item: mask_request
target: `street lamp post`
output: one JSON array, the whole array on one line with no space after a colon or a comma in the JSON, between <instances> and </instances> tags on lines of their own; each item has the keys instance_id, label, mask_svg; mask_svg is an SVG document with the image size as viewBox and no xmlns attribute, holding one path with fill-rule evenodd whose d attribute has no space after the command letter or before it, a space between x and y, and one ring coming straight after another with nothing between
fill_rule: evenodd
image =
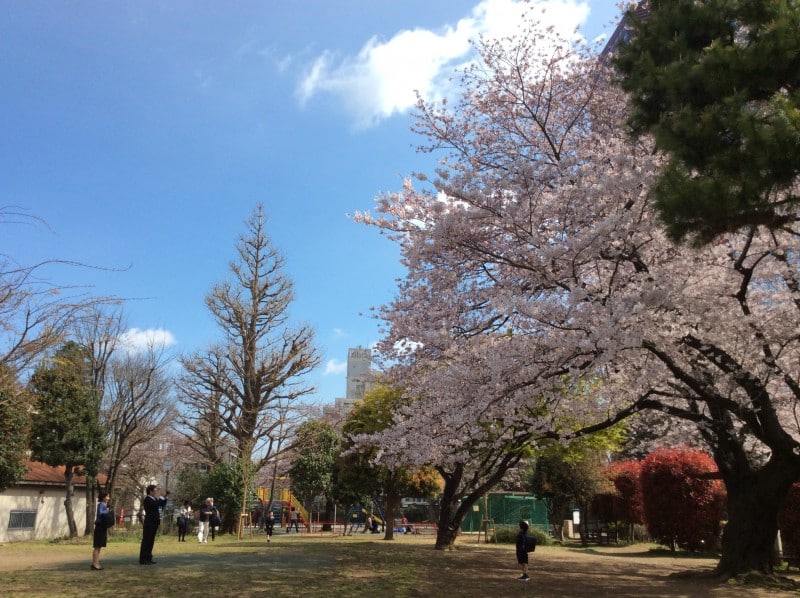
<instances>
[{"instance_id":1,"label":"street lamp post","mask_svg":"<svg viewBox=\"0 0 800 598\"><path fill-rule=\"evenodd\" d=\"M169 490L168 484L169 486L169 475L170 471L174 465L172 460L166 459L163 463L163 470L165 473L165 497Z\"/></svg>"}]
</instances>

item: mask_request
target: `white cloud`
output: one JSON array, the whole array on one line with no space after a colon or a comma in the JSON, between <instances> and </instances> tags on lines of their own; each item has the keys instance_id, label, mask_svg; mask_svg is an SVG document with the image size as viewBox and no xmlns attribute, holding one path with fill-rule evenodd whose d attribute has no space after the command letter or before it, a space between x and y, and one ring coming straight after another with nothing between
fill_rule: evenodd
<instances>
[{"instance_id":1,"label":"white cloud","mask_svg":"<svg viewBox=\"0 0 800 598\"><path fill-rule=\"evenodd\" d=\"M447 26L438 31L419 29L400 31L386 42L374 37L365 43L358 55L336 60L333 54L327 51L317 57L307 70L297 89L297 95L302 104L319 94L328 94L338 98L360 127L370 126L397 113L403 113L415 105L417 91L426 101L446 96L449 77L455 67L465 65L471 58L470 41L480 37L499 39L517 31L524 13L531 9L535 11L544 26L551 26L564 37L572 37L576 28L586 20L589 12L588 4L580 0L482 0L467 17L459 20L455 26Z\"/></svg>"},{"instance_id":2,"label":"white cloud","mask_svg":"<svg viewBox=\"0 0 800 598\"><path fill-rule=\"evenodd\" d=\"M325 366L324 375L337 374L341 374L346 372L347 362L335 359L332 359L327 362Z\"/></svg>"},{"instance_id":3,"label":"white cloud","mask_svg":"<svg viewBox=\"0 0 800 598\"><path fill-rule=\"evenodd\" d=\"M143 330L136 328L131 328L119 336L120 347L129 353L142 353L150 348L159 349L166 348L173 345L177 342L173 334L167 330L161 329L151 329Z\"/></svg>"}]
</instances>

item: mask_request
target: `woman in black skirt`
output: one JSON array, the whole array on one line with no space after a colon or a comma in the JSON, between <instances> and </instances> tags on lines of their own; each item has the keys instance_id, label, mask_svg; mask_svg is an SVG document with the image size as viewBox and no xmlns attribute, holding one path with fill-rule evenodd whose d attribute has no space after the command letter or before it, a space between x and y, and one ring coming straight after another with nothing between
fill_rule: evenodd
<instances>
[{"instance_id":1,"label":"woman in black skirt","mask_svg":"<svg viewBox=\"0 0 800 598\"><path fill-rule=\"evenodd\" d=\"M111 496L106 492L101 492L101 497L96 510L96 516L94 524L93 545L93 554L91 570L102 570L103 568L99 561L101 548L106 547L107 543L108 528L107 527L105 517L110 511L108 507L108 502Z\"/></svg>"}]
</instances>

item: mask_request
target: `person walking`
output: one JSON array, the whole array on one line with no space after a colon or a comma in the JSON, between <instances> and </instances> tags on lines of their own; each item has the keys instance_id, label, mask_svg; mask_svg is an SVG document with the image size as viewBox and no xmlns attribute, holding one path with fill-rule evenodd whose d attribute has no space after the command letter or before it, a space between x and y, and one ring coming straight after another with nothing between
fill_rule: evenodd
<instances>
[{"instance_id":1,"label":"person walking","mask_svg":"<svg viewBox=\"0 0 800 598\"><path fill-rule=\"evenodd\" d=\"M148 565L155 564L152 553L157 532L160 525L161 515L161 511L166 505L169 492L159 498L155 496L157 486L153 484L147 486L146 491L146 495L143 502L144 516L142 537L140 549L139 561L140 565Z\"/></svg>"},{"instance_id":2,"label":"person walking","mask_svg":"<svg viewBox=\"0 0 800 598\"><path fill-rule=\"evenodd\" d=\"M106 518L110 512L113 519L113 512L109 509L108 504L110 498L110 494L106 492L101 492L99 501L97 505L93 536L93 549L91 570L103 570L104 568L100 563L100 555L101 549L107 546L108 527Z\"/></svg>"},{"instance_id":3,"label":"person walking","mask_svg":"<svg viewBox=\"0 0 800 598\"><path fill-rule=\"evenodd\" d=\"M270 510L267 515L265 519L265 530L267 537L267 541L270 542L274 529L274 525L275 521L273 512Z\"/></svg>"}]
</instances>

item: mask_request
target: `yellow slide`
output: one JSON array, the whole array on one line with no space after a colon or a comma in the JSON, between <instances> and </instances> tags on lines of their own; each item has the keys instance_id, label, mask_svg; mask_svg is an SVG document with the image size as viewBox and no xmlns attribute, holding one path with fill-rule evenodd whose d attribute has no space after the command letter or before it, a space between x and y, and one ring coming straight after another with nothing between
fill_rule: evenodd
<instances>
[{"instance_id":1,"label":"yellow slide","mask_svg":"<svg viewBox=\"0 0 800 598\"><path fill-rule=\"evenodd\" d=\"M282 489L281 498L282 502L295 508L298 513L306 524L310 523L309 515L307 511L303 506L300 500L295 497L288 489Z\"/></svg>"},{"instance_id":2,"label":"yellow slide","mask_svg":"<svg viewBox=\"0 0 800 598\"><path fill-rule=\"evenodd\" d=\"M280 501L285 508L294 507L305 523L309 523L310 521L309 515L299 499L289 491L290 490L285 488L280 490ZM264 503L268 503L270 501L269 490L263 487L256 488L257 495Z\"/></svg>"}]
</instances>

